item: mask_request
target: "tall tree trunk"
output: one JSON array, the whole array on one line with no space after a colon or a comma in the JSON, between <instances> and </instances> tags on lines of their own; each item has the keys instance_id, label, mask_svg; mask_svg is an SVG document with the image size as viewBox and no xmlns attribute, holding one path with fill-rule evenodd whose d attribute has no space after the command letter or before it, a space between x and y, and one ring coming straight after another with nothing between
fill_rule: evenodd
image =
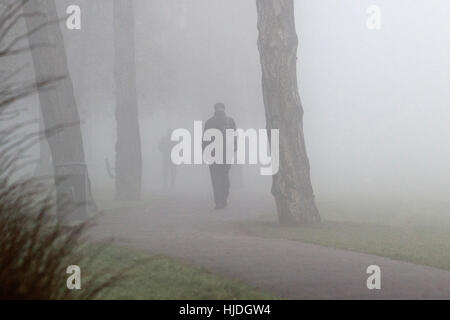
<instances>
[{"instance_id":1,"label":"tall tree trunk","mask_svg":"<svg viewBox=\"0 0 450 320\"><path fill-rule=\"evenodd\" d=\"M115 72L116 94L116 113L117 129L116 162L115 166L116 174L116 198L123 200L140 200L141 192L142 166L141 148L137 102L136 91L136 80L134 36L134 25L133 0L114 0Z\"/></svg>"},{"instance_id":2,"label":"tall tree trunk","mask_svg":"<svg viewBox=\"0 0 450 320\"><path fill-rule=\"evenodd\" d=\"M80 125L80 120L74 95L72 82L69 75L63 37L59 25L56 21L58 16L54 0L30 0L24 5L23 11L26 16L26 23L29 33L29 39L36 78L36 82L63 77L52 90L38 90L42 116L50 149L57 182L57 197L58 203L64 203L70 206L76 206L70 208L70 218L83 219L86 215L86 206L88 202L92 203L92 198L86 164ZM68 212L60 210L59 213L65 215L59 217L65 219ZM38 27L47 23L46 27ZM32 32L35 28L39 31Z\"/></svg>"},{"instance_id":3,"label":"tall tree trunk","mask_svg":"<svg viewBox=\"0 0 450 320\"><path fill-rule=\"evenodd\" d=\"M39 157L37 165L34 172L34 177L48 177L53 175L52 160L50 149L48 143L46 139L41 139L39 142ZM40 118L39 125L39 132L45 132L45 126L41 114L39 113Z\"/></svg>"},{"instance_id":4,"label":"tall tree trunk","mask_svg":"<svg viewBox=\"0 0 450 320\"><path fill-rule=\"evenodd\" d=\"M280 224L308 224L318 222L320 218L315 202L310 176L310 168L305 146L302 121L303 111L298 90L296 67L297 59L298 39L296 35L293 0L256 0L258 16L258 24L259 37L258 42L262 71L262 81L263 97L266 115L267 129L280 129L280 165L279 172L273 176L272 193L275 198Z\"/></svg>"}]
</instances>

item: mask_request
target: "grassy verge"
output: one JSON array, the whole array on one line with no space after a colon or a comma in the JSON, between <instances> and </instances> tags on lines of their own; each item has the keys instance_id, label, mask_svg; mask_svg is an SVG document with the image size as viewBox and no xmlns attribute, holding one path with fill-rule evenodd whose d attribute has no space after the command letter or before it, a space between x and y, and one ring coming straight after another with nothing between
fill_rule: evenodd
<instances>
[{"instance_id":1,"label":"grassy verge","mask_svg":"<svg viewBox=\"0 0 450 320\"><path fill-rule=\"evenodd\" d=\"M137 262L136 267L132 268L122 280L115 286L106 290L99 298L104 299L181 299L192 299L196 300L205 299L256 299L260 300L269 299L274 299L275 297L234 281L210 273L163 257L149 255L136 250L119 247L111 247L103 251L92 266L93 270L87 271L96 274L99 270L107 270L111 273L115 273Z\"/></svg>"},{"instance_id":2,"label":"grassy verge","mask_svg":"<svg viewBox=\"0 0 450 320\"><path fill-rule=\"evenodd\" d=\"M408 226L404 227L393 225L369 224L370 223L325 221L314 227L280 227L276 222L260 221L250 221L236 226L248 233L255 236L286 239L316 244L324 246L372 254L435 267L450 270L450 234L448 226Z\"/></svg>"}]
</instances>

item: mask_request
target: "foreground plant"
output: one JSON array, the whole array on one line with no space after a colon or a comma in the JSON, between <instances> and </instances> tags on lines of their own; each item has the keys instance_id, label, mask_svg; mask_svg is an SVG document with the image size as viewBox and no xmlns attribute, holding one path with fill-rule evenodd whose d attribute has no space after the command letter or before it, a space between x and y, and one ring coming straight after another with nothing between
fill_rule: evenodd
<instances>
[{"instance_id":1,"label":"foreground plant","mask_svg":"<svg viewBox=\"0 0 450 320\"><path fill-rule=\"evenodd\" d=\"M42 183L32 180L13 183L9 185L4 179L0 184L0 299L92 299L100 297L105 290L118 282L126 270L105 277L105 270L101 270L96 274L83 274L83 285L81 290L68 290L67 281L70 275L66 273L69 266L74 265L80 266L82 270L88 270L95 262L96 257L102 248L89 246L83 240L83 233L88 225L84 223L68 228L62 226L55 222L51 215L54 210L51 197L47 195L43 197L41 193Z\"/></svg>"}]
</instances>

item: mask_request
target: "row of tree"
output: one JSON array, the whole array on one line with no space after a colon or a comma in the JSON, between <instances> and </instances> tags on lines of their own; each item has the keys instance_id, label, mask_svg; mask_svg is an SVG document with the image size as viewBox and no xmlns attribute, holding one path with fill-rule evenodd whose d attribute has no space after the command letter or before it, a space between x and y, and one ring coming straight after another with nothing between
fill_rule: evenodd
<instances>
[{"instance_id":1,"label":"row of tree","mask_svg":"<svg viewBox=\"0 0 450 320\"><path fill-rule=\"evenodd\" d=\"M305 145L302 120L303 112L298 90L296 69L298 40L295 28L294 7L293 0L256 0L259 32L258 46L262 71L262 81L267 129L280 129L280 170L273 178L272 194L275 198L280 224L305 224L319 221L319 214L315 203ZM80 192L86 194L87 200L92 200L80 125L80 120L72 82L68 74L67 59L62 34L58 22L58 16L54 0L18 0L24 3L23 9L37 82L56 77L62 77L56 90L38 90L43 122L46 131L56 179L61 174L83 175L88 184L84 191L82 187ZM116 185L116 198L124 200L138 200L141 194L142 163L136 88L133 0L114 0L114 29L116 104L117 136L115 173ZM79 185L68 185L67 189L77 192Z\"/></svg>"}]
</instances>

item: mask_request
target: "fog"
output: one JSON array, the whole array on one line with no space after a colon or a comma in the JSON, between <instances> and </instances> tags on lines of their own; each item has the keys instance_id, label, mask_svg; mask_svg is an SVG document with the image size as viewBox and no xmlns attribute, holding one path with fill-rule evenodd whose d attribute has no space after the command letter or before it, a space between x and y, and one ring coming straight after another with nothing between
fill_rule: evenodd
<instances>
[{"instance_id":1,"label":"fog","mask_svg":"<svg viewBox=\"0 0 450 320\"><path fill-rule=\"evenodd\" d=\"M43 37L50 40L53 63L40 48L9 58L7 66L11 70L25 66L19 80L61 75L67 60L68 75L55 88L28 95L7 108L20 114L0 123L14 124L32 121L20 131L27 134L49 130L49 124L70 124L53 138L50 134L28 150L28 155L39 162L27 166L19 172L29 176L53 176L59 170L86 180L76 181L68 193L78 193L77 184L82 185L81 194L96 208L88 215L98 217L94 240L112 236L121 244L176 258L213 271L265 289L278 286L276 293L289 298L329 298L327 286L343 288L316 266L336 266L329 274L341 274L339 262L348 260L352 272L381 256L449 270L450 110L450 2L446 0L346 0L294 0L295 26L298 38L297 77L302 114L296 100L296 80L288 75L294 68L295 57L289 55L289 48L295 41L289 31L289 22L277 23L278 15L285 14L287 1L272 5L262 0L134 0L131 12L122 13L115 5L128 8L123 0L57 0L57 16L64 17L69 4L81 7L81 28L72 30L63 23L50 33L27 34L31 47ZM274 177L260 175L260 164L220 165L183 164L173 167L173 156L169 159L167 149L176 142L166 138L175 130L183 128L194 134L194 120L213 130L219 118L230 128L255 129L279 129L281 169ZM388 298L412 297L426 287L426 271L412 268L405 276L422 282L403 287L410 280L401 278L397 291L386 291ZM298 290L296 262L309 269L302 286L317 275L324 287L310 296ZM343 256L320 247L305 247L305 243L366 253L371 256ZM394 281L406 266L382 259L379 264L400 272L388 275ZM371 13L366 10L375 4L379 11L378 27L370 28ZM13 35L17 36L32 29L29 21L19 24ZM283 221L283 212L295 212L292 223ZM250 275L247 261L260 271ZM131 190L129 194L117 191L120 184ZM270 22L265 39L259 32ZM355 283L355 293L366 296ZM262 252L274 252L265 261ZM61 160L50 160L59 152ZM279 273L270 279L271 269ZM348 282L362 280L348 276ZM291 259L283 265L276 261ZM230 178L228 203L228 173ZM336 297L346 297L342 291ZM59 31L63 40L58 43Z\"/></svg>"},{"instance_id":2,"label":"fog","mask_svg":"<svg viewBox=\"0 0 450 320\"><path fill-rule=\"evenodd\" d=\"M376 1L382 10L383 18L381 30L369 31L362 17L371 1L360 1L348 8L337 1L299 1L297 5L297 25L300 35L300 90L305 108L305 127L312 165L312 170L317 192L351 192L412 197L421 196L435 196L448 197L448 182L450 177L448 140L450 136L449 121L449 92L445 87L450 75L450 61L446 56L450 49L448 38L450 27L447 17L450 11L450 5L444 1Z\"/></svg>"},{"instance_id":3,"label":"fog","mask_svg":"<svg viewBox=\"0 0 450 320\"><path fill-rule=\"evenodd\" d=\"M295 1L296 24L299 37L298 67L299 89L305 112L304 124L307 148L311 163L312 180L316 195L339 194L415 197L447 197L450 178L450 150L448 146L450 113L449 108L450 94L446 87L450 76L449 41L450 25L448 21L450 6L446 1L380 1L379 5L382 9L382 30L369 30L366 26L366 10L371 1L356 1L350 6L334 1ZM256 10L255 1L136 1L136 60L141 134L144 157L144 187L158 190L160 157L156 148L158 141L168 128L192 128L194 120L206 120L212 113L213 103L223 101L240 128L265 128L261 86L261 75L257 47ZM111 5L109 1L95 1L92 16L82 35L71 35L78 31L65 32L72 78L78 92L83 91L80 109L86 112L85 143L94 184L107 185L109 181L104 168L104 158L113 159L115 138L112 51ZM246 168L246 188L263 192L270 188L271 178L260 178L256 169ZM210 186L207 177L192 179L204 169L180 168L179 188L188 188L194 180L203 180L201 185ZM83 48L75 37L88 37L90 43ZM76 76L81 64L85 64L82 84Z\"/></svg>"},{"instance_id":4,"label":"fog","mask_svg":"<svg viewBox=\"0 0 450 320\"><path fill-rule=\"evenodd\" d=\"M442 201L448 199L450 175L450 151L448 147L450 114L449 110L450 92L446 87L450 78L449 42L450 24L448 20L450 5L445 1L377 1L382 13L382 26L380 30L369 30L366 25L368 1L355 1L345 6L335 1L306 1L295 1L296 26L299 39L298 62L299 91L304 110L304 129L314 191L319 200L329 196L398 198L407 201L422 198ZM206 121L213 113L213 103L223 102L239 128L266 128L261 86L261 70L257 45L257 17L255 1L183 1L135 1L135 25L137 89L143 161L143 186L146 194L161 192L161 156L157 145L168 129L184 128L192 130L194 120ZM114 92L112 2L100 1L75 1L83 10L82 30L63 30L70 73L81 118L87 162L94 189L113 189L113 179L108 175L105 158L114 166L116 132ZM211 192L206 166L185 166L178 168L176 191L180 193L200 193ZM260 177L257 166L245 165L243 169L244 190L269 195L271 177ZM21 104L31 106L33 119L38 115L39 100L33 96ZM73 1L57 1L58 9L61 13Z\"/></svg>"}]
</instances>

